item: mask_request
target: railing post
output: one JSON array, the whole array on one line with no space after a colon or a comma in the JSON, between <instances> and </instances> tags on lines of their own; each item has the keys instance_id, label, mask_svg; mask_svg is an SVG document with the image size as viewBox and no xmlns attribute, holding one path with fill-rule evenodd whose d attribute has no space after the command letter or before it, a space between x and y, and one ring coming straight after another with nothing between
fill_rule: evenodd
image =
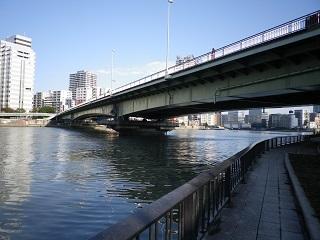
<instances>
[{"instance_id":1,"label":"railing post","mask_svg":"<svg viewBox=\"0 0 320 240\"><path fill-rule=\"evenodd\" d=\"M245 157L247 156L242 156L240 159L240 165L241 163L240 169L241 167L241 172L242 184L245 184L246 182L245 176L246 174L246 164Z\"/></svg>"},{"instance_id":2,"label":"railing post","mask_svg":"<svg viewBox=\"0 0 320 240\"><path fill-rule=\"evenodd\" d=\"M191 194L184 202L184 239L189 240L195 240L197 237L197 230L195 224L197 220L195 215L196 209L196 203L194 197L195 192L194 194Z\"/></svg>"},{"instance_id":3,"label":"railing post","mask_svg":"<svg viewBox=\"0 0 320 240\"><path fill-rule=\"evenodd\" d=\"M229 166L225 171L225 196L228 200L227 201L228 206L231 207L231 166Z\"/></svg>"}]
</instances>

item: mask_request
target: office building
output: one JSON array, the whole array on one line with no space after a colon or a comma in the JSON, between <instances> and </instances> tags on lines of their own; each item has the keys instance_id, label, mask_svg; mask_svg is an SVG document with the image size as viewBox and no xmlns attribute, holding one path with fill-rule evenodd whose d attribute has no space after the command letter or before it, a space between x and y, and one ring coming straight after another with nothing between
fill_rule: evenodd
<instances>
[{"instance_id":1,"label":"office building","mask_svg":"<svg viewBox=\"0 0 320 240\"><path fill-rule=\"evenodd\" d=\"M32 110L33 102L34 81L35 73L35 53L32 48L32 39L21 35L15 35L4 40L0 40L0 112L2 108L23 109L28 112Z\"/></svg>"},{"instance_id":2,"label":"office building","mask_svg":"<svg viewBox=\"0 0 320 240\"><path fill-rule=\"evenodd\" d=\"M249 110L248 123L253 124L261 124L262 116L262 109L260 108L258 109L251 109Z\"/></svg>"},{"instance_id":3,"label":"office building","mask_svg":"<svg viewBox=\"0 0 320 240\"><path fill-rule=\"evenodd\" d=\"M309 113L308 111L304 109L299 109L301 110L294 110L294 114L295 116L298 120L298 127L300 128L304 128L302 127L308 126L309 121L310 123L310 118Z\"/></svg>"},{"instance_id":4,"label":"office building","mask_svg":"<svg viewBox=\"0 0 320 240\"><path fill-rule=\"evenodd\" d=\"M269 117L269 128L290 129L297 128L298 126L298 120L295 116L291 110L289 113L290 114L270 114Z\"/></svg>"}]
</instances>

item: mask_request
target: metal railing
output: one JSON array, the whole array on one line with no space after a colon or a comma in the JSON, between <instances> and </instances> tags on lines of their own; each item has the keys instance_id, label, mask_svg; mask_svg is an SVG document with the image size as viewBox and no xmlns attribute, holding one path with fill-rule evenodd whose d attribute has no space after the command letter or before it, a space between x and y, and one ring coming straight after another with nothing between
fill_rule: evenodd
<instances>
[{"instance_id":1,"label":"metal railing","mask_svg":"<svg viewBox=\"0 0 320 240\"><path fill-rule=\"evenodd\" d=\"M320 21L320 11L314 12L296 19L280 25L259 33L236 42L207 53L180 64L172 66L168 70L169 75L207 62L212 61L231 54L271 41L275 39L289 35L303 30L314 25L319 25ZM151 81L166 76L166 70L163 70L148 76L122 86L115 89L111 92L114 94L134 87Z\"/></svg>"},{"instance_id":2,"label":"metal railing","mask_svg":"<svg viewBox=\"0 0 320 240\"><path fill-rule=\"evenodd\" d=\"M178 240L201 239L206 233L211 226L215 224L221 211L231 200L231 196L236 187L245 180L246 173L250 168L257 157L266 151L275 148L288 144L304 141L307 136L301 135L293 136L278 137L262 141L251 145L209 170L202 173L190 181L180 187L141 209L127 218L105 230L91 239L94 240L108 240L147 239L151 240L164 239L174 239Z\"/></svg>"}]
</instances>

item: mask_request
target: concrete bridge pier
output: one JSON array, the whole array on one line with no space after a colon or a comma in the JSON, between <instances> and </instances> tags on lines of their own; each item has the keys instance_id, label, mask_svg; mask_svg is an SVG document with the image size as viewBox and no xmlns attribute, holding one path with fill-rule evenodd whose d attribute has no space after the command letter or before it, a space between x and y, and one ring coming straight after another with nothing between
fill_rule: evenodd
<instances>
[{"instance_id":1,"label":"concrete bridge pier","mask_svg":"<svg viewBox=\"0 0 320 240\"><path fill-rule=\"evenodd\" d=\"M111 128L116 131L121 135L142 134L164 134L167 132L175 129L175 127L178 127L178 123L173 120L165 120L161 119L157 120L138 119L134 119L127 117L121 117L108 122L107 127Z\"/></svg>"}]
</instances>

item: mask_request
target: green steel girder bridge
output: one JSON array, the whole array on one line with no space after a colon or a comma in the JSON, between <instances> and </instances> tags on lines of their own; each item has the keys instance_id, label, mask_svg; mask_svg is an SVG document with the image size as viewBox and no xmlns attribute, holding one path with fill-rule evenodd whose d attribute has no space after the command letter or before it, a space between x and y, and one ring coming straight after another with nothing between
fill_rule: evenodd
<instances>
[{"instance_id":1,"label":"green steel girder bridge","mask_svg":"<svg viewBox=\"0 0 320 240\"><path fill-rule=\"evenodd\" d=\"M172 66L166 75L165 70L156 73L113 90L112 94L77 106L59 114L55 118L56 122L74 121L97 116L109 116L117 118L140 117L151 119L162 119L187 114L214 111L221 111L237 109L245 109L259 107L276 107L297 105L320 104L320 10L249 37L202 55L182 64Z\"/></svg>"}]
</instances>

